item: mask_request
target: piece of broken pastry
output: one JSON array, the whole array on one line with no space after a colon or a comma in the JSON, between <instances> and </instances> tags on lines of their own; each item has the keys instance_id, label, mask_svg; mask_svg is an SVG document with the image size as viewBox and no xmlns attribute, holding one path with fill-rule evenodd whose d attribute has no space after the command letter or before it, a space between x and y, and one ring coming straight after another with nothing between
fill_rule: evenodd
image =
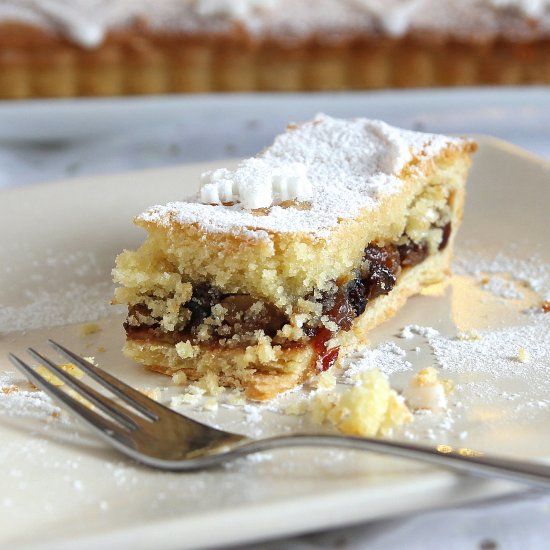
<instances>
[{"instance_id":1,"label":"piece of broken pastry","mask_svg":"<svg viewBox=\"0 0 550 550\"><path fill-rule=\"evenodd\" d=\"M120 253L113 273L117 288L114 302L128 305L124 354L149 368L173 376L180 382L205 377L222 386L243 388L250 399L269 399L304 382L309 377L338 363L344 356L366 342L368 331L395 313L409 297L427 285L442 280L449 272L453 241L462 216L465 182L471 154L477 146L470 140L396 129L380 121L364 119L343 120L321 115L308 123L292 125L258 156L241 162L235 170L222 169L202 174L200 192L190 200L150 208L134 220L149 233L139 250Z\"/></svg>"}]
</instances>

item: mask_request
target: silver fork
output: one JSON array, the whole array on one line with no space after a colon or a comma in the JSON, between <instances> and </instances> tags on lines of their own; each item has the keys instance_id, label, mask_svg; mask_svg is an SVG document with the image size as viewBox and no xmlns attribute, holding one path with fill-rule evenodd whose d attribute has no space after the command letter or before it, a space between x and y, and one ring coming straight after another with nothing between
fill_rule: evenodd
<instances>
[{"instance_id":1,"label":"silver fork","mask_svg":"<svg viewBox=\"0 0 550 550\"><path fill-rule=\"evenodd\" d=\"M184 416L155 401L57 343L49 339L51 347L126 404L122 405L69 374L45 356L29 348L30 355L89 403L76 399L44 378L32 367L14 355L9 353L10 361L37 386L64 405L83 420L111 445L129 457L152 467L169 470L195 470L218 465L238 457L275 448L309 446L356 449L414 459L469 474L515 481L540 488L550 489L550 466L538 463L491 456L465 449L455 449L447 445L428 446L378 439L326 434L295 434L256 440L240 435L213 428Z\"/></svg>"}]
</instances>

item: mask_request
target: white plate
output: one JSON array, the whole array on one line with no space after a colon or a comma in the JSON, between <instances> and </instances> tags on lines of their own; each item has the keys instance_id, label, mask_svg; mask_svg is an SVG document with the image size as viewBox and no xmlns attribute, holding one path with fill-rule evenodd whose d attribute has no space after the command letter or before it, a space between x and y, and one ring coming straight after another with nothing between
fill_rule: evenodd
<instances>
[{"instance_id":1,"label":"white plate","mask_svg":"<svg viewBox=\"0 0 550 550\"><path fill-rule=\"evenodd\" d=\"M43 402L34 408L13 394L0 398L0 405L12 402L12 409L0 408L0 544L14 548L179 548L232 544L331 527L501 494L516 488L508 484L469 479L408 462L357 453L332 450L281 450L256 459L242 460L220 470L183 474L155 472L131 463L93 439L84 428L45 417ZM96 306L98 300L108 300L110 273L115 255L122 249L136 246L144 235L131 225L131 218L148 205L187 196L205 166L192 165L169 169L68 181L25 189L15 188L0 192L0 329L56 324L64 319L82 321L109 309ZM543 262L550 263L550 251L547 247L550 165L499 141L483 137L470 180L466 215L460 235L462 246L475 242L488 256L500 250L511 251L523 259L538 254ZM516 415L517 408L504 400L498 410L474 395L471 410L446 433L444 442L527 457L550 457L549 409L540 408L524 418ZM53 337L95 359L138 387L152 388L166 385L166 378L139 369L119 356L123 337L119 315L100 320L101 332L84 337L76 326L37 329L4 335L0 340L0 382L16 376L6 358L7 350L22 353L29 344L43 349L45 336ZM394 339L402 326L413 323L432 326L451 334L459 311L475 321L492 311L479 303L472 308L448 292L438 297L423 296L412 299L398 315L372 333L373 343ZM220 408L218 414L192 412L195 416L247 434L259 427L240 409ZM291 430L297 420L267 410L263 412L264 434ZM414 359L417 369L434 361L425 349ZM507 390L512 391L521 380L507 377ZM521 314L512 312L507 322L521 324ZM534 380L546 396L548 379Z\"/></svg>"}]
</instances>

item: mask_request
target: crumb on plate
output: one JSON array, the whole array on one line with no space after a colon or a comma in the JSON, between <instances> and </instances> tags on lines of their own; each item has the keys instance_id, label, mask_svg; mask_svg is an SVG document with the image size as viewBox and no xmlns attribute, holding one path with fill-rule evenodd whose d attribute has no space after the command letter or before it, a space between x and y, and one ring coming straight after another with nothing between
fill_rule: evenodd
<instances>
[{"instance_id":1,"label":"crumb on plate","mask_svg":"<svg viewBox=\"0 0 550 550\"><path fill-rule=\"evenodd\" d=\"M388 434L395 427L411 421L412 417L401 396L391 388L387 377L377 370L373 370L359 375L354 385L340 393L332 391L318 391L310 401L304 400L291 404L284 410L288 414L309 414L311 419L318 424L328 424L347 434L366 437L378 436Z\"/></svg>"},{"instance_id":2,"label":"crumb on plate","mask_svg":"<svg viewBox=\"0 0 550 550\"><path fill-rule=\"evenodd\" d=\"M453 390L454 385L450 380L440 379L438 371L433 367L428 367L421 370L413 376L403 394L409 407L414 410L431 410L435 412L441 411L447 408L448 404L448 397Z\"/></svg>"},{"instance_id":3,"label":"crumb on plate","mask_svg":"<svg viewBox=\"0 0 550 550\"><path fill-rule=\"evenodd\" d=\"M80 331L81 335L85 336L93 334L99 332L101 329L100 325L96 323L85 323L81 325L80 326Z\"/></svg>"},{"instance_id":4,"label":"crumb on plate","mask_svg":"<svg viewBox=\"0 0 550 550\"><path fill-rule=\"evenodd\" d=\"M523 347L519 347L517 355L517 360L521 363L528 363L530 360L530 353Z\"/></svg>"}]
</instances>

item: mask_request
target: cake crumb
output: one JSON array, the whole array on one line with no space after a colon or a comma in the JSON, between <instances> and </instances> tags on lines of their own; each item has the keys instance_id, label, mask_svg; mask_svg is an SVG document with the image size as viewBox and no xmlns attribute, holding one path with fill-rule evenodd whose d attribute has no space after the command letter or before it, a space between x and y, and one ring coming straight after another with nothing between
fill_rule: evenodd
<instances>
[{"instance_id":1,"label":"cake crumb","mask_svg":"<svg viewBox=\"0 0 550 550\"><path fill-rule=\"evenodd\" d=\"M188 379L186 373L182 370L180 370L175 372L172 376L172 382L177 385L184 385L187 383Z\"/></svg>"},{"instance_id":2,"label":"cake crumb","mask_svg":"<svg viewBox=\"0 0 550 550\"><path fill-rule=\"evenodd\" d=\"M285 414L293 416L300 416L306 414L307 410L308 410L307 403L304 399L300 401L292 402L284 410Z\"/></svg>"},{"instance_id":3,"label":"cake crumb","mask_svg":"<svg viewBox=\"0 0 550 550\"><path fill-rule=\"evenodd\" d=\"M85 323L81 325L80 326L80 332L82 336L86 336L99 332L101 329L100 325L96 323Z\"/></svg>"},{"instance_id":4,"label":"cake crumb","mask_svg":"<svg viewBox=\"0 0 550 550\"><path fill-rule=\"evenodd\" d=\"M37 373L48 382L53 385L59 387L64 385L63 381L52 373L49 369L42 365L39 365L36 369ZM78 379L80 379L84 376L84 372L77 367L71 363L59 364L59 368L68 374Z\"/></svg>"},{"instance_id":5,"label":"cake crumb","mask_svg":"<svg viewBox=\"0 0 550 550\"><path fill-rule=\"evenodd\" d=\"M176 409L180 408L186 405L193 405L191 406L197 405L202 398L200 395L188 393L184 393L172 397L170 403L170 408Z\"/></svg>"},{"instance_id":6,"label":"cake crumb","mask_svg":"<svg viewBox=\"0 0 550 550\"><path fill-rule=\"evenodd\" d=\"M192 395L201 396L205 394L206 390L202 387L199 386L195 384L191 384L193 385L189 385L187 389L189 394Z\"/></svg>"},{"instance_id":7,"label":"cake crumb","mask_svg":"<svg viewBox=\"0 0 550 550\"><path fill-rule=\"evenodd\" d=\"M138 392L139 391L146 396L155 401L160 402L161 398L161 391L160 387L156 387L152 389L150 388L138 388Z\"/></svg>"},{"instance_id":8,"label":"cake crumb","mask_svg":"<svg viewBox=\"0 0 550 550\"><path fill-rule=\"evenodd\" d=\"M332 373L328 372L322 372L313 380L313 384L315 388L327 390L332 389L336 386L336 377Z\"/></svg>"},{"instance_id":9,"label":"cake crumb","mask_svg":"<svg viewBox=\"0 0 550 550\"><path fill-rule=\"evenodd\" d=\"M227 396L227 404L234 406L242 406L246 405L247 401L245 397L243 396L241 392L238 393L234 392Z\"/></svg>"},{"instance_id":10,"label":"cake crumb","mask_svg":"<svg viewBox=\"0 0 550 550\"><path fill-rule=\"evenodd\" d=\"M355 385L338 395L333 392L325 392L317 394L314 398L309 411L313 421L320 424L327 423L331 424L342 432L347 434L368 437L388 434L395 427L411 421L412 416L403 399L391 388L387 377L377 370L363 373L359 376Z\"/></svg>"},{"instance_id":11,"label":"cake crumb","mask_svg":"<svg viewBox=\"0 0 550 550\"><path fill-rule=\"evenodd\" d=\"M176 351L178 355L181 359L193 358L198 354L199 350L198 346L194 346L188 341L178 342L175 346Z\"/></svg>"},{"instance_id":12,"label":"cake crumb","mask_svg":"<svg viewBox=\"0 0 550 550\"><path fill-rule=\"evenodd\" d=\"M197 383L198 387L203 389L208 395L213 396L217 396L221 394L225 391L225 388L219 384L219 376L215 373L211 372L207 372Z\"/></svg>"},{"instance_id":13,"label":"cake crumb","mask_svg":"<svg viewBox=\"0 0 550 550\"><path fill-rule=\"evenodd\" d=\"M520 347L518 350L517 356L517 360L521 363L528 363L530 360L530 354L524 347Z\"/></svg>"},{"instance_id":14,"label":"cake crumb","mask_svg":"<svg viewBox=\"0 0 550 550\"><path fill-rule=\"evenodd\" d=\"M550 311L550 300L546 300L542 302L541 307L542 311L546 313L549 313Z\"/></svg>"},{"instance_id":15,"label":"cake crumb","mask_svg":"<svg viewBox=\"0 0 550 550\"><path fill-rule=\"evenodd\" d=\"M476 341L481 339L481 336L478 331L477 331L473 329L471 330L459 331L457 334L457 339L461 341Z\"/></svg>"},{"instance_id":16,"label":"cake crumb","mask_svg":"<svg viewBox=\"0 0 550 550\"><path fill-rule=\"evenodd\" d=\"M212 412L214 412L218 410L218 403L216 399L212 397L210 397L204 401L203 406L204 410Z\"/></svg>"},{"instance_id":17,"label":"cake crumb","mask_svg":"<svg viewBox=\"0 0 550 550\"><path fill-rule=\"evenodd\" d=\"M408 405L414 410L428 410L438 412L446 409L448 404L448 395L453 391L453 383L449 380L441 380L437 371L434 367L428 367L423 369L413 376L410 381L408 387L404 390L403 394Z\"/></svg>"}]
</instances>

